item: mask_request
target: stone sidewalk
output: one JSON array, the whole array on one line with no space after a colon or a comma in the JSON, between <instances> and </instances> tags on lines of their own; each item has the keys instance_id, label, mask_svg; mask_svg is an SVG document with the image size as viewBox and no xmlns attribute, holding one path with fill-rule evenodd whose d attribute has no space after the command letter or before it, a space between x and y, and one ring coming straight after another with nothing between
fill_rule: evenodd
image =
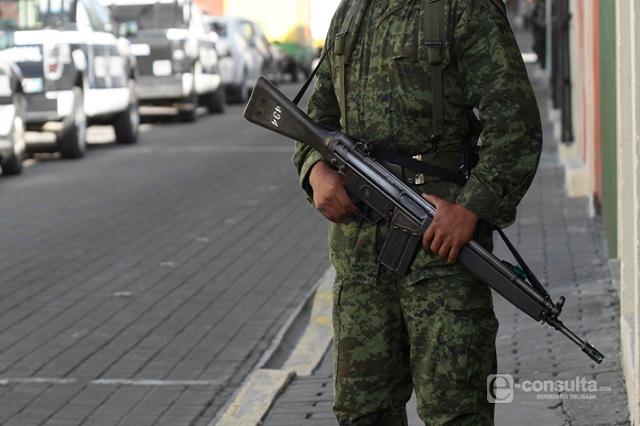
<instances>
[{"instance_id":1,"label":"stone sidewalk","mask_svg":"<svg viewBox=\"0 0 640 426\"><path fill-rule=\"evenodd\" d=\"M512 375L517 385L532 380L573 380L577 377L596 381L600 391L590 394L569 394L524 392L516 387L513 403L496 405L496 425L595 426L628 425L627 400L620 365L619 318L618 293L610 277L606 247L600 218L588 217L586 200L565 197L563 169L557 159L558 142L554 139L552 126L546 106L549 94L544 83L533 77L541 107L545 130L545 147L539 171L532 187L521 206L517 223L508 230L509 235L555 299L566 295L567 301L562 318L566 325L605 354L606 358L601 365L596 365L566 338L547 326L541 326L519 311L498 295L493 295L496 312L501 324L497 340L500 373ZM329 426L338 425L331 412L332 394L331 359L329 353L313 376L296 378L275 403L264 421L264 426L307 425ZM423 424L417 418L413 401L408 409L411 425ZM496 251L500 257L508 258L505 247L498 245Z\"/></svg>"},{"instance_id":2,"label":"stone sidewalk","mask_svg":"<svg viewBox=\"0 0 640 426\"><path fill-rule=\"evenodd\" d=\"M296 307L302 303L328 263L326 225L319 214L313 214L302 195L291 163L292 143L250 124L242 116L242 106L230 106L227 115L203 116L194 124L167 122L171 117L150 117L153 123L137 145L93 144L83 161L58 161L52 156L39 156L22 177L0 180L0 426L125 426L205 426L244 381Z\"/></svg>"}]
</instances>

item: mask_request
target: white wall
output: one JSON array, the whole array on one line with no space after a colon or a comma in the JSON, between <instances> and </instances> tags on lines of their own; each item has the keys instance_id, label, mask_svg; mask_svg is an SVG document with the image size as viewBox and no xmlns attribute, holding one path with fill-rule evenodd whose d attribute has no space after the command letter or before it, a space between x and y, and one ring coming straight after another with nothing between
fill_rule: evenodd
<instances>
[{"instance_id":1,"label":"white wall","mask_svg":"<svg viewBox=\"0 0 640 426\"><path fill-rule=\"evenodd\" d=\"M341 0L311 0L311 30L313 41L320 41L324 42L329 26L331 19Z\"/></svg>"},{"instance_id":2,"label":"white wall","mask_svg":"<svg viewBox=\"0 0 640 426\"><path fill-rule=\"evenodd\" d=\"M637 39L640 35L640 7L637 2L626 2L616 2L617 32L617 105L618 121L617 125L618 151L618 224L621 288L621 326L623 353L622 358L630 404L631 415L636 424L640 424L640 351L638 347L640 343L640 240L640 81L637 74L640 70L640 44Z\"/></svg>"},{"instance_id":3,"label":"white wall","mask_svg":"<svg viewBox=\"0 0 640 426\"><path fill-rule=\"evenodd\" d=\"M565 184L568 195L572 197L586 197L592 200L596 185L595 164L596 122L600 107L596 101L595 80L597 75L594 66L596 48L595 41L597 36L593 30L595 21L598 17L594 12L595 0L570 0L570 10L572 18L570 22L570 39L573 129L574 142L568 145L560 144L560 158L565 167ZM593 206L593 202L588 202L589 207ZM595 214L593 207L589 213Z\"/></svg>"}]
</instances>

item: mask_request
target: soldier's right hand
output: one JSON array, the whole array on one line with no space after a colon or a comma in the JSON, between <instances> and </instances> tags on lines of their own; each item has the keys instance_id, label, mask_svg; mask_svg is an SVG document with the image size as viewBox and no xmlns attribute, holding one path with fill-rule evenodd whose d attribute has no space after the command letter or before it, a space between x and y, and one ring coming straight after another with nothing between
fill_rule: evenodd
<instances>
[{"instance_id":1,"label":"soldier's right hand","mask_svg":"<svg viewBox=\"0 0 640 426\"><path fill-rule=\"evenodd\" d=\"M312 168L309 175L309 183L313 190L313 200L315 208L319 210L326 218L335 223L343 223L358 211L357 208L350 199L344 187L344 176L332 169L328 164L323 161L318 161Z\"/></svg>"}]
</instances>

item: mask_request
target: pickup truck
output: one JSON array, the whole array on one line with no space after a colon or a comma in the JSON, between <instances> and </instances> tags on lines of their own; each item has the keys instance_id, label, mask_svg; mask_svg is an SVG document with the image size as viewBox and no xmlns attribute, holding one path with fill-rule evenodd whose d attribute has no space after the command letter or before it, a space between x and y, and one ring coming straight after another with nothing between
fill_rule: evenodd
<instances>
[{"instance_id":1,"label":"pickup truck","mask_svg":"<svg viewBox=\"0 0 640 426\"><path fill-rule=\"evenodd\" d=\"M115 35L109 11L95 0L53 0L43 1L21 0L3 0L0 4L0 27L9 41L2 55L17 64L23 75L22 85L26 102L26 115L25 122L27 129L53 131L56 135L57 148L63 158L80 158L86 153L86 129L89 124L113 124L117 143L129 144L137 142L139 121L135 59L129 54L126 40L119 40Z\"/></svg>"},{"instance_id":2,"label":"pickup truck","mask_svg":"<svg viewBox=\"0 0 640 426\"><path fill-rule=\"evenodd\" d=\"M226 103L224 87L221 80L217 47L218 36L205 25L201 10L190 0L102 0L109 7L118 25L119 33L130 41L132 53L136 56L139 74L139 98L142 104L173 106L178 109L179 117L184 121L196 121L198 106L205 105L211 113L224 113Z\"/></svg>"}]
</instances>

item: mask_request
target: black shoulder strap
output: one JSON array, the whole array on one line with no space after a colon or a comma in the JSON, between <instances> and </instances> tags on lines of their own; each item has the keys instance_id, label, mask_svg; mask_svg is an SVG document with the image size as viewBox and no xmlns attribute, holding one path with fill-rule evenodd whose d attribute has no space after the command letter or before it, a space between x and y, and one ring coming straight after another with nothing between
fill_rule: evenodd
<instances>
[{"instance_id":1,"label":"black shoulder strap","mask_svg":"<svg viewBox=\"0 0 640 426\"><path fill-rule=\"evenodd\" d=\"M391 163L416 172L431 176L437 177L443 180L456 183L463 186L467 180L465 176L458 172L447 169L422 161L416 160L406 155L399 154L395 152L384 149L374 145L372 148L373 154L375 158Z\"/></svg>"},{"instance_id":2,"label":"black shoulder strap","mask_svg":"<svg viewBox=\"0 0 640 426\"><path fill-rule=\"evenodd\" d=\"M444 134L444 102L443 79L443 56L444 22L444 9L443 0L427 0L425 12L425 22L426 44L431 76L432 106L432 112L433 126L431 138L431 143L437 152L438 143Z\"/></svg>"},{"instance_id":3,"label":"black shoulder strap","mask_svg":"<svg viewBox=\"0 0 640 426\"><path fill-rule=\"evenodd\" d=\"M331 49L333 48L335 41L332 41L329 46L325 48L320 58L318 63L309 76L293 100L293 103L297 105L299 104L302 98L308 89L323 62L325 61Z\"/></svg>"},{"instance_id":4,"label":"black shoulder strap","mask_svg":"<svg viewBox=\"0 0 640 426\"><path fill-rule=\"evenodd\" d=\"M501 238L504 242L508 249L516 260L518 264L521 269L522 273L528 280L531 285L546 298L551 301L550 295L531 270L528 265L513 244L508 238L502 229L498 227L494 226L494 228L498 233ZM514 271L516 274L520 271Z\"/></svg>"},{"instance_id":5,"label":"black shoulder strap","mask_svg":"<svg viewBox=\"0 0 640 426\"><path fill-rule=\"evenodd\" d=\"M327 57L332 48L336 45L336 39L340 43L336 50L336 54L343 57L346 49L347 51L346 41L344 36L349 33L358 9L358 3L354 3L348 11L342 24L340 31L327 47L326 46L316 66L307 79L297 94L293 101L296 105L299 103L311 84L319 69Z\"/></svg>"}]
</instances>

